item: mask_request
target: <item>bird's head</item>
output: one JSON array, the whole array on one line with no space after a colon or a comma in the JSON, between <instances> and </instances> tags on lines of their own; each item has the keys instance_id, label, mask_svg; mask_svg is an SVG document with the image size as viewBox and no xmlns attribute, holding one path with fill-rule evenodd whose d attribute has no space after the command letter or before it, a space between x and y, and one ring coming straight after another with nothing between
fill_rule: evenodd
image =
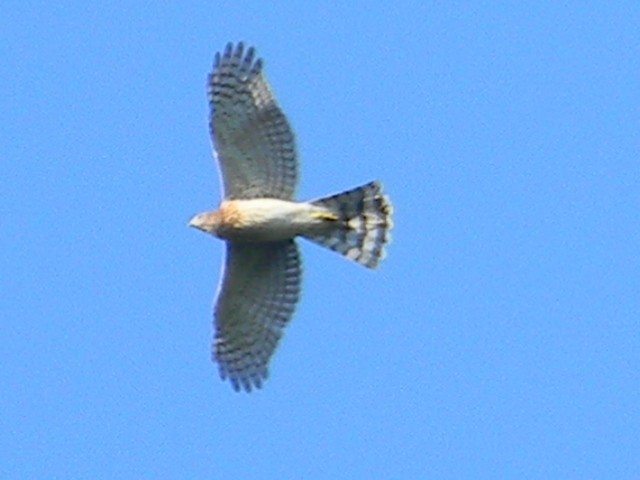
<instances>
[{"instance_id":1,"label":"bird's head","mask_svg":"<svg viewBox=\"0 0 640 480\"><path fill-rule=\"evenodd\" d=\"M196 228L204 232L209 234L216 235L217 229L220 222L218 212L204 212L194 216L189 222L188 226Z\"/></svg>"}]
</instances>

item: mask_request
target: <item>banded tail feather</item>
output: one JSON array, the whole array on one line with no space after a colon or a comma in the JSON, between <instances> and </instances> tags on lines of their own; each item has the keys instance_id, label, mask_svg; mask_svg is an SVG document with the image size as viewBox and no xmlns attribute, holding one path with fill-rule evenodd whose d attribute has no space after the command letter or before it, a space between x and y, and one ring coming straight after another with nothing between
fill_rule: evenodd
<instances>
[{"instance_id":1,"label":"banded tail feather","mask_svg":"<svg viewBox=\"0 0 640 480\"><path fill-rule=\"evenodd\" d=\"M305 238L337 252L369 268L376 268L385 255L384 246L390 242L390 231L393 225L391 217L393 211L389 198L382 194L382 185L377 182L371 182L360 187L331 196L313 201L310 204L325 208L337 217L335 228L321 233L305 234Z\"/></svg>"}]
</instances>

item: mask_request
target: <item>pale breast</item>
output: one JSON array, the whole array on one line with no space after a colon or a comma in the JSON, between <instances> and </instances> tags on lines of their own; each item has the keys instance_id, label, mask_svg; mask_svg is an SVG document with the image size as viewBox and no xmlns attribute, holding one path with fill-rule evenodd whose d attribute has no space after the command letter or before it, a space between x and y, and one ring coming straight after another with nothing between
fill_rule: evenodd
<instances>
[{"instance_id":1,"label":"pale breast","mask_svg":"<svg viewBox=\"0 0 640 480\"><path fill-rule=\"evenodd\" d=\"M219 231L220 236L229 240L250 241L275 241L289 239L302 234L310 230L316 230L321 223L313 214L318 208L308 204L275 199L252 199L250 200L233 200L223 202L220 208L221 220Z\"/></svg>"}]
</instances>

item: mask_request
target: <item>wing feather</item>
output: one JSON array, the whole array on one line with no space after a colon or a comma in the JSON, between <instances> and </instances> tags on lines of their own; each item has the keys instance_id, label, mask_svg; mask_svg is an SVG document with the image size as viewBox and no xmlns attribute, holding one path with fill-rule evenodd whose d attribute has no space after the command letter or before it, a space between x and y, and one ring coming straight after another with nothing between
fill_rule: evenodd
<instances>
[{"instance_id":1,"label":"wing feather","mask_svg":"<svg viewBox=\"0 0 640 480\"><path fill-rule=\"evenodd\" d=\"M291 319L300 295L301 273L300 256L294 239L282 242L262 243L241 243L227 242L225 268L215 310L215 335L213 349L214 360L219 364L221 378L230 380L234 389L250 391L255 387L260 388L268 375L268 365L282 335L283 329Z\"/></svg>"},{"instance_id":2,"label":"wing feather","mask_svg":"<svg viewBox=\"0 0 640 480\"><path fill-rule=\"evenodd\" d=\"M255 50L252 46L245 51L243 43L233 44L229 43L223 54L216 54L213 71L209 76L208 93L210 108L210 131L222 179L225 199L271 198L292 199L297 182L297 159L294 135L286 117L278 105L262 71L263 61L255 58Z\"/></svg>"}]
</instances>

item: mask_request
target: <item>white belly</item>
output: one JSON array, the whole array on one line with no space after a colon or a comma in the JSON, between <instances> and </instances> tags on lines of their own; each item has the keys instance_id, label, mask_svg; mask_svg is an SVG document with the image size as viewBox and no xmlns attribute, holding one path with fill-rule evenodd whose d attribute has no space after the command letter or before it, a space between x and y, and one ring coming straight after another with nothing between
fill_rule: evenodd
<instances>
[{"instance_id":1,"label":"white belly","mask_svg":"<svg viewBox=\"0 0 640 480\"><path fill-rule=\"evenodd\" d=\"M305 203L300 203L275 199L253 199L251 200L236 200L224 202L221 208L221 212L229 212L228 218L233 219L220 232L222 237L232 240L249 241L275 241L289 239L307 232L316 231L323 228L323 221L312 214L324 209Z\"/></svg>"}]
</instances>

